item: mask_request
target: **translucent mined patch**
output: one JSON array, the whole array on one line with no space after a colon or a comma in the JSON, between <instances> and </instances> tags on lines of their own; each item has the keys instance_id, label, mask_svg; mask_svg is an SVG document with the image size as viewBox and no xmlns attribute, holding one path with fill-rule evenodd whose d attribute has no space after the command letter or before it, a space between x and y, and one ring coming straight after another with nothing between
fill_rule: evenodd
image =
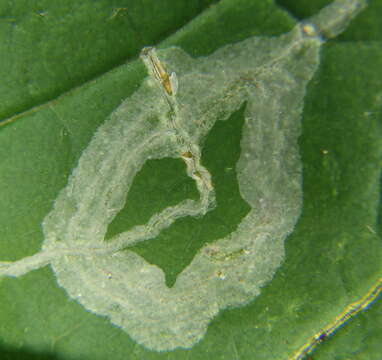
<instances>
[{"instance_id":1,"label":"translucent mined patch","mask_svg":"<svg viewBox=\"0 0 382 360\"><path fill-rule=\"evenodd\" d=\"M141 55L150 75L136 92L118 107L98 130L83 153L66 186L60 193L51 212L47 215L43 223L45 237L42 252L14 263L0 263L0 275L18 276L47 264L51 265L59 283L69 295L95 314L106 316L139 343L153 350L170 350L178 347L189 348L202 338L210 321L222 308L245 305L260 293L260 288L270 281L284 258L284 240L293 229L301 212L302 202L301 165L297 143L306 86L319 65L319 50L324 38L337 35L364 5L364 1L338 0L307 22L299 24L289 33L275 38L253 37L239 43L225 46L208 57L194 59L182 50L174 47L156 52L153 48L145 48ZM149 241L180 217L202 215L216 206L210 172L200 162L203 140L217 120L225 120L246 101L246 106L240 157L236 166L240 193L251 209L235 231L228 236L203 247L178 277L172 289L166 286L163 271L126 248L141 241ZM109 240L104 240L108 225L124 206L132 180L148 158L180 157L186 163L188 175L194 179L200 194L200 200L186 200L153 216L146 225L137 226Z\"/></svg>"}]
</instances>

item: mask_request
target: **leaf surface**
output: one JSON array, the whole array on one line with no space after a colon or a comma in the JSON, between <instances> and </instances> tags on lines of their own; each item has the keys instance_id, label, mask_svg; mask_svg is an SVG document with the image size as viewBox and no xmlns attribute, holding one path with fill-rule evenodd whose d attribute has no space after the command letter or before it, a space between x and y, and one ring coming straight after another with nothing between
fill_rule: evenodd
<instances>
[{"instance_id":1,"label":"leaf surface","mask_svg":"<svg viewBox=\"0 0 382 360\"><path fill-rule=\"evenodd\" d=\"M380 194L382 94L382 41L375 13L380 7L380 1L371 1L370 6L337 40L328 42L323 48L320 69L310 84L305 102L300 148L304 169L304 207L301 219L286 243L287 259L272 281L253 302L242 308L224 311L210 324L206 337L192 349L161 353L151 352L138 345L106 319L87 312L82 306L68 299L64 290L58 287L49 267L32 272L18 279L0 279L0 337L5 358L13 358L15 350L21 359L38 353L52 359L205 359L207 354L212 359L286 359L344 310L368 292L381 276L381 199ZM224 0L210 7L208 1L166 2L149 1L117 3L91 0L61 5L55 2L20 3L12 9L5 0L1 2L0 34L4 38L1 63L0 112L5 120L0 130L0 259L12 261L36 253L42 244L41 223L96 129L121 102L136 90L145 75L143 65L138 60L124 61L134 58L142 46L163 41L160 46L178 45L194 56L208 55L221 46L255 35L277 35L288 31L295 22L292 16L270 1ZM230 232L238 223L247 209L238 192L232 168L239 154L240 125L244 116L239 110L228 122L215 127L206 142L202 159L216 176L214 180L219 198L217 213L200 219L183 219L151 243L136 247L135 251L163 269L168 283L172 283L204 242ZM137 223L144 223L155 209L197 195L193 184L180 170L182 165L173 159L148 162L135 180L130 195L132 200L108 230L115 234ZM354 321L362 326L349 325L328 340L317 353L318 360L338 355L358 359L381 357L378 330L382 325L377 304ZM296 17L310 16L325 4L320 1L298 2L278 1ZM179 242L179 234L187 234Z\"/></svg>"}]
</instances>

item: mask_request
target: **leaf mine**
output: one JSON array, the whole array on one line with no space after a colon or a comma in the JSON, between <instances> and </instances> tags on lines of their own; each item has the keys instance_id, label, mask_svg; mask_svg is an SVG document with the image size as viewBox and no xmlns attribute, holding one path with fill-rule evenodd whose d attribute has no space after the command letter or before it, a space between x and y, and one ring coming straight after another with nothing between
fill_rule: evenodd
<instances>
[{"instance_id":1,"label":"leaf mine","mask_svg":"<svg viewBox=\"0 0 382 360\"><path fill-rule=\"evenodd\" d=\"M0 276L20 276L32 270L50 264L59 284L69 295L95 314L106 316L137 342L155 351L189 348L203 338L209 323L224 308L245 305L257 296L264 285L271 280L284 258L284 241L296 224L302 209L302 188L301 165L297 141L300 133L301 117L306 86L318 68L320 48L326 38L337 36L367 3L361 0L337 0L310 19L296 25L289 33L276 37L254 37L221 48L207 57L193 58L176 46L157 51L153 48L145 48L140 55L150 73L137 91L123 102L97 130L70 177L67 186L59 193L52 210L43 221L44 242L40 253L12 263L0 262ZM166 287L163 271L127 248L132 245L154 238L178 219L187 216L202 216L215 207L215 196L210 172L201 164L202 143L217 120L224 121L246 101L246 105L241 143L241 154L236 166L240 194L251 208L236 230L226 237L204 246L178 277L173 287ZM104 241L108 226L128 200L127 194L135 176L147 159L181 158L186 164L188 174L195 182L200 195L199 200L185 200L152 216L148 222Z\"/></svg>"}]
</instances>

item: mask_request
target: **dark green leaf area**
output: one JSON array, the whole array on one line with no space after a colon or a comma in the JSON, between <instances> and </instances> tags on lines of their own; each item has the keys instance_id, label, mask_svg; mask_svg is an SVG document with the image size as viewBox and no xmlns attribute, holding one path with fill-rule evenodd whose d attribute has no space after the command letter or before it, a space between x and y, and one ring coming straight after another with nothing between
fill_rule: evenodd
<instances>
[{"instance_id":1,"label":"dark green leaf area","mask_svg":"<svg viewBox=\"0 0 382 360\"><path fill-rule=\"evenodd\" d=\"M249 210L249 205L240 197L235 168L240 152L241 129L244 119L244 106L232 115L228 120L217 122L206 139L203 150L202 162L209 169L216 192L217 207L202 217L197 218L189 217L179 219L169 228L163 231L157 238L146 241L130 248L146 259L149 263L158 265L165 273L167 286L172 286L176 280L177 275L191 262L196 253L205 243L213 241L228 235L234 230ZM173 205L185 198L198 198L195 184L186 176L185 167L181 161L170 159L148 161L142 170L138 173L128 194L126 205L109 227L108 236L115 234L135 224L145 223L151 215L170 205Z\"/></svg>"},{"instance_id":2,"label":"dark green leaf area","mask_svg":"<svg viewBox=\"0 0 382 360\"><path fill-rule=\"evenodd\" d=\"M47 213L51 209L53 200L57 193L56 189L65 186L72 159L71 142L67 129L60 122L55 120L54 113L49 109L30 115L29 121L21 120L1 129L0 134L0 187L1 191L0 202L0 252L1 260L15 260L27 255L31 255L39 250L41 246L42 232L40 227L35 224L40 224Z\"/></svg>"},{"instance_id":3,"label":"dark green leaf area","mask_svg":"<svg viewBox=\"0 0 382 360\"><path fill-rule=\"evenodd\" d=\"M175 2L171 0L96 0L77 1L73 0L58 1L42 0L32 1L20 0L15 3L0 1L0 50L1 54L0 63L0 119L6 118L52 99L66 91L100 75L132 58L136 57L142 47L155 44L173 33L214 2L214 0L200 0L196 1L180 0Z\"/></svg>"},{"instance_id":4,"label":"dark green leaf area","mask_svg":"<svg viewBox=\"0 0 382 360\"><path fill-rule=\"evenodd\" d=\"M25 346L20 348L2 344L0 341L0 356L1 360L60 360L60 357L52 352L48 351L40 352L36 352L32 350Z\"/></svg>"},{"instance_id":5,"label":"dark green leaf area","mask_svg":"<svg viewBox=\"0 0 382 360\"><path fill-rule=\"evenodd\" d=\"M287 259L282 272L288 287L294 288L290 293L293 299L301 301L300 320L294 330L305 329L300 336L308 338L330 323L351 303L361 298L375 283L380 276L381 270L382 242L378 235L377 220L380 215L380 175L382 147L381 119L382 94L378 75L382 66L382 48L378 43L362 44L349 43L329 44L323 48L321 68L310 84L305 104L302 136L300 142L304 167L304 211L298 226L287 242ZM349 339L348 349L354 349L357 339L353 342ZM322 357L316 359L336 359L336 356ZM277 286L279 277L270 286ZM285 295L286 300L290 296L287 291ZM360 337L366 335L360 330Z\"/></svg>"},{"instance_id":6,"label":"dark green leaf area","mask_svg":"<svg viewBox=\"0 0 382 360\"><path fill-rule=\"evenodd\" d=\"M276 36L290 30L295 23L288 13L277 6L270 0L257 1L239 0L232 1L220 1L217 6L212 6L200 16L196 18L189 24L162 43L163 46L176 45L181 47L191 55L196 57L210 54L219 48L229 43L241 41L251 36Z\"/></svg>"},{"instance_id":7,"label":"dark green leaf area","mask_svg":"<svg viewBox=\"0 0 382 360\"><path fill-rule=\"evenodd\" d=\"M277 4L290 12L294 16L300 20L314 15L321 9L332 2L332 0L312 0L308 2L303 2L303 0L274 0Z\"/></svg>"},{"instance_id":8,"label":"dark green leaf area","mask_svg":"<svg viewBox=\"0 0 382 360\"><path fill-rule=\"evenodd\" d=\"M304 130L300 145L304 149L303 158L306 173L304 177L305 189L305 196L312 194L312 203L305 204L305 212L322 207L320 218L331 220L333 228L359 226L365 228L366 224L374 227L377 217L379 198L379 176L381 161L382 142L380 121L382 120L382 91L378 74L382 66L382 46L376 42L363 45L350 43L344 44L329 44L324 48L321 67L311 86L315 86L316 97L310 93L306 100L304 120ZM345 67L348 71L342 71L340 67ZM315 83L319 77L321 83Z\"/></svg>"}]
</instances>

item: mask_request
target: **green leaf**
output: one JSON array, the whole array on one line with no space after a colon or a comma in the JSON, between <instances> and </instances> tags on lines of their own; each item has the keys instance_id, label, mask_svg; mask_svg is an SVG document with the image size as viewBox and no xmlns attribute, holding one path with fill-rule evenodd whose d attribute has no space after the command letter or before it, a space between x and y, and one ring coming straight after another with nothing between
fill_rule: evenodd
<instances>
[{"instance_id":1,"label":"green leaf","mask_svg":"<svg viewBox=\"0 0 382 360\"><path fill-rule=\"evenodd\" d=\"M324 45L320 69L310 84L305 102L300 149L304 167L304 208L300 221L286 243L286 260L273 279L256 299L245 307L224 311L212 322L204 339L192 349L161 353L149 351L133 342L127 334L68 298L64 290L58 287L49 267L32 272L18 279L0 278L0 353L4 359L24 358L77 359L287 359L337 317L348 305L357 301L370 291L381 278L381 196L380 186L382 139L381 135L382 103L382 35L378 20L382 2L374 0L340 37ZM42 241L41 223L96 129L117 106L137 89L146 72L139 60L131 61L143 46L161 42L159 46L178 45L194 56L208 55L221 46L255 35L278 35L289 30L296 20L271 1L225 0L212 5L212 1L85 1L80 2L20 1L14 6L0 0L1 59L0 114L4 120L0 133L0 260L11 261L39 252ZM216 211L199 219L181 219L153 241L135 247L135 251L164 270L168 284L172 284L204 243L230 233L248 210L238 192L235 174L230 170L238 158L243 112L237 111L228 122L216 125L207 139L202 160L214 175L218 204ZM167 205L196 195L194 184L183 174L181 162L173 160L148 161L135 180L129 195L130 202L109 228L109 236L145 221L150 215ZM373 359L381 357L381 303L377 302L323 344L316 359L344 358ZM278 0L280 4L298 18L312 15L329 1L298 1Z\"/></svg>"},{"instance_id":2,"label":"green leaf","mask_svg":"<svg viewBox=\"0 0 382 360\"><path fill-rule=\"evenodd\" d=\"M149 44L153 45L166 38L189 21L214 2L214 0L182 1L163 0L159 1L119 1L115 0L87 1L76 1L72 0L60 1L39 0L32 3L27 0L19 0L15 4L2 0L0 4L0 33L1 39L0 50L2 54L0 61L0 95L1 101L0 118L5 118L47 102L93 78L97 77L137 56L142 47Z\"/></svg>"}]
</instances>

